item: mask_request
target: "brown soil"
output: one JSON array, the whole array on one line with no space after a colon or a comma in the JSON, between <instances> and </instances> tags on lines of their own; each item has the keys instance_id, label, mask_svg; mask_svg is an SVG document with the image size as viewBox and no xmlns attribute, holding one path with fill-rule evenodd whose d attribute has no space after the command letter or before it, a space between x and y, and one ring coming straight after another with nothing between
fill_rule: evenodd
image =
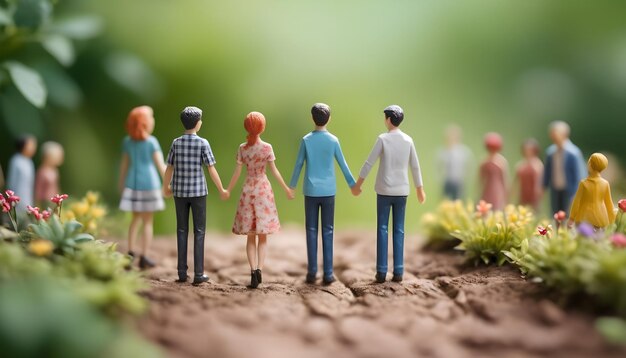
<instances>
[{"instance_id":1,"label":"brown soil","mask_svg":"<svg viewBox=\"0 0 626 358\"><path fill-rule=\"evenodd\" d=\"M152 288L145 293L151 304L149 311L136 325L145 337L159 345L172 357L468 357L625 357L626 350L609 346L593 328L593 316L573 309L565 310L546 298L543 288L525 280L511 267L474 267L465 265L462 255L452 252L443 253L420 251L418 237L408 237L405 249L405 280L401 284L389 282L380 285L373 282L375 258L375 236L371 233L337 233L335 241L335 271L338 281L329 286L305 284L306 262L305 238L302 230L291 228L271 237L266 266L263 272L264 283L256 290L248 289L249 271L242 237L207 235L206 252L206 269L211 282L198 287L176 283L176 245L173 237L155 240L152 252L161 265L146 274Z\"/></svg>"}]
</instances>

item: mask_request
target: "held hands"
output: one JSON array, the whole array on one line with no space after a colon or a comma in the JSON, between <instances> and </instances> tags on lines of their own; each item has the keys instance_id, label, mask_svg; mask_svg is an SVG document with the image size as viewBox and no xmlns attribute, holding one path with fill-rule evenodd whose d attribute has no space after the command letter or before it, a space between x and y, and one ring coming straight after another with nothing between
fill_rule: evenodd
<instances>
[{"instance_id":1,"label":"held hands","mask_svg":"<svg viewBox=\"0 0 626 358\"><path fill-rule=\"evenodd\" d=\"M295 197L295 190L287 187L286 192L288 200L293 200Z\"/></svg>"},{"instance_id":2,"label":"held hands","mask_svg":"<svg viewBox=\"0 0 626 358\"><path fill-rule=\"evenodd\" d=\"M171 187L171 185L164 185L163 188L163 194L164 198L168 198L172 197L173 193Z\"/></svg>"},{"instance_id":3,"label":"held hands","mask_svg":"<svg viewBox=\"0 0 626 358\"><path fill-rule=\"evenodd\" d=\"M230 192L228 190L224 189L222 189L220 193L220 197L222 201L228 200L230 196Z\"/></svg>"},{"instance_id":4,"label":"held hands","mask_svg":"<svg viewBox=\"0 0 626 358\"><path fill-rule=\"evenodd\" d=\"M361 194L362 190L360 186L361 185L354 185L351 189L352 194L355 196L359 196Z\"/></svg>"}]
</instances>

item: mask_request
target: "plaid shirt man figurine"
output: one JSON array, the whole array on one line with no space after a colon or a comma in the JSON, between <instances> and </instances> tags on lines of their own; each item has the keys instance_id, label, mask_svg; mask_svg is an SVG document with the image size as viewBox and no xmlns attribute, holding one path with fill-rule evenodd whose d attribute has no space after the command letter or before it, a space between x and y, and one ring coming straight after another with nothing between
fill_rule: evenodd
<instances>
[{"instance_id":1,"label":"plaid shirt man figurine","mask_svg":"<svg viewBox=\"0 0 626 358\"><path fill-rule=\"evenodd\" d=\"M189 213L191 209L194 228L194 277L193 284L197 285L209 280L208 276L204 274L204 243L206 223L206 198L208 191L202 166L206 165L212 180L219 191L222 200L226 200L229 196L223 186L215 166L216 162L208 141L196 134L202 126L202 111L195 107L186 107L181 113L180 117L185 130L184 134L173 141L167 160L168 165L165 174L163 191L166 197L174 196L177 224L178 274L178 282L187 282L187 253Z\"/></svg>"}]
</instances>

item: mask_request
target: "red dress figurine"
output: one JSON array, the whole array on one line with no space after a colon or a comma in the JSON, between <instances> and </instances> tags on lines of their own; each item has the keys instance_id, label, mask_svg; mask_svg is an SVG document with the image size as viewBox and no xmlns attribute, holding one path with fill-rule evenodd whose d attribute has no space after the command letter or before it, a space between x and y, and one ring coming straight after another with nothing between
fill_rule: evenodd
<instances>
[{"instance_id":1,"label":"red dress figurine","mask_svg":"<svg viewBox=\"0 0 626 358\"><path fill-rule=\"evenodd\" d=\"M480 165L480 181L482 188L482 192L481 199L493 205L493 210L501 210L505 208L507 195L506 188L508 165L506 160L500 153L503 144L502 137L496 133L488 133L484 140L485 146L489 154L485 161Z\"/></svg>"},{"instance_id":2,"label":"red dress figurine","mask_svg":"<svg viewBox=\"0 0 626 358\"><path fill-rule=\"evenodd\" d=\"M537 141L531 138L526 140L522 145L522 154L524 159L517 164L516 169L516 187L519 187L519 197L518 204L531 207L536 211L538 210L541 198L542 188L542 181L544 169L543 163L538 156L540 149Z\"/></svg>"}]
</instances>

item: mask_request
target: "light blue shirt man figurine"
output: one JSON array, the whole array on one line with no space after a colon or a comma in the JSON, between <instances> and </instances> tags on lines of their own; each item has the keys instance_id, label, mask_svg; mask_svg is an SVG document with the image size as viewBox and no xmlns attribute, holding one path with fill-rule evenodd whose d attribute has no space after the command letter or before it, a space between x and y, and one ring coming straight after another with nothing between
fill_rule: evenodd
<instances>
[{"instance_id":1,"label":"light blue shirt man figurine","mask_svg":"<svg viewBox=\"0 0 626 358\"><path fill-rule=\"evenodd\" d=\"M414 184L419 203L423 203L426 199L419 162L412 138L398 129L404 118L403 109L395 104L384 109L385 125L389 131L379 136L368 158L362 168L353 192L360 193L362 184L376 162L380 160L375 186L375 190L377 194L377 245L376 282L381 283L385 282L388 268L388 228L391 211L393 215L393 257L394 263L392 280L400 283L403 279L404 267L403 263L404 249L404 232L405 212L407 197L411 191L408 175L409 170L412 174Z\"/></svg>"},{"instance_id":2,"label":"light blue shirt man figurine","mask_svg":"<svg viewBox=\"0 0 626 358\"><path fill-rule=\"evenodd\" d=\"M37 141L34 136L26 135L19 138L16 142L16 147L17 153L10 159L7 176L7 181L6 185L7 189L14 191L21 199L16 208L18 212L26 212L27 206L34 206L35 168L32 159L36 152L37 148Z\"/></svg>"},{"instance_id":3,"label":"light blue shirt man figurine","mask_svg":"<svg viewBox=\"0 0 626 358\"><path fill-rule=\"evenodd\" d=\"M338 139L327 131L326 127L331 117L330 107L322 103L317 103L312 107L311 112L316 128L302 139L289 188L296 189L302 168L306 164L303 182L303 190L305 197L305 213L307 245L308 271L306 278L307 283L312 284L316 282L317 268L317 244L319 216L321 211L323 259L323 284L330 284L335 281L333 273L333 244L336 183L334 162L338 163L347 183L352 189L355 185L355 180L350 171L343 155Z\"/></svg>"}]
</instances>

